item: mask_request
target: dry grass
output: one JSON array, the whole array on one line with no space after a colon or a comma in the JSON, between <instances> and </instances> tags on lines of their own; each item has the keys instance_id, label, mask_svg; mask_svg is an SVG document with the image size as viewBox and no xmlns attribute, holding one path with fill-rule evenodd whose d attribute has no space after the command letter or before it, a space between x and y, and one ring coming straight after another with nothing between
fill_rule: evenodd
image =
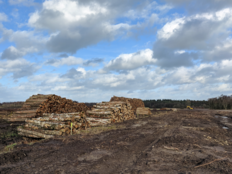
<instances>
[{"instance_id":1,"label":"dry grass","mask_svg":"<svg viewBox=\"0 0 232 174\"><path fill-rule=\"evenodd\" d=\"M89 129L79 131L78 135L79 134L90 135L99 134L99 133L108 131L113 130L122 129L126 127L122 125L110 125L108 126L95 127L87 128Z\"/></svg>"},{"instance_id":2,"label":"dry grass","mask_svg":"<svg viewBox=\"0 0 232 174\"><path fill-rule=\"evenodd\" d=\"M16 144L18 143L13 143L15 144L8 145L5 147L4 148L4 149L0 151L0 154L6 153L10 152L14 150L14 146L18 145Z\"/></svg>"}]
</instances>

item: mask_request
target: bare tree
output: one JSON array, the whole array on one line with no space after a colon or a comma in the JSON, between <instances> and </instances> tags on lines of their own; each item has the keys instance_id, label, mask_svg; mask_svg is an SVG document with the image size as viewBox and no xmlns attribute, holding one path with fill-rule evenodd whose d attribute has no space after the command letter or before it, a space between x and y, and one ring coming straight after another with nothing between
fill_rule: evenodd
<instances>
[{"instance_id":1,"label":"bare tree","mask_svg":"<svg viewBox=\"0 0 232 174\"><path fill-rule=\"evenodd\" d=\"M229 97L225 95L221 95L220 99L221 103L222 104L224 109L226 110L228 107L230 101Z\"/></svg>"}]
</instances>

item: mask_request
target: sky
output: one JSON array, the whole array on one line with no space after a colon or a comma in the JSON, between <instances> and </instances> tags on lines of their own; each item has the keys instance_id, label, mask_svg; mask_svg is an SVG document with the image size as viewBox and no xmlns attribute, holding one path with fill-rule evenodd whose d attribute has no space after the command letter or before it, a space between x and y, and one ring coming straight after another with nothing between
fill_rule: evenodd
<instances>
[{"instance_id":1,"label":"sky","mask_svg":"<svg viewBox=\"0 0 232 174\"><path fill-rule=\"evenodd\" d=\"M127 0L120 1L116 0L0 0L0 102L24 101L32 95L39 94L54 94L80 102L94 102L109 101L112 96L122 96L132 98L139 98L143 100L158 99L169 99L182 100L186 99L197 100L204 100L221 95L232 95L232 1L228 0Z\"/></svg>"}]
</instances>

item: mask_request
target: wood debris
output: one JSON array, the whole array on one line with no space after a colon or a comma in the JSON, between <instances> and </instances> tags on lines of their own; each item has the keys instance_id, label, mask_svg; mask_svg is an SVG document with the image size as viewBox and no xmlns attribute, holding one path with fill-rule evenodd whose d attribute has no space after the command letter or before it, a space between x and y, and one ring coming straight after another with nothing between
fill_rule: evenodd
<instances>
[{"instance_id":1,"label":"wood debris","mask_svg":"<svg viewBox=\"0 0 232 174\"><path fill-rule=\"evenodd\" d=\"M179 149L174 147L162 146L166 149L171 150L177 150L178 152Z\"/></svg>"}]
</instances>

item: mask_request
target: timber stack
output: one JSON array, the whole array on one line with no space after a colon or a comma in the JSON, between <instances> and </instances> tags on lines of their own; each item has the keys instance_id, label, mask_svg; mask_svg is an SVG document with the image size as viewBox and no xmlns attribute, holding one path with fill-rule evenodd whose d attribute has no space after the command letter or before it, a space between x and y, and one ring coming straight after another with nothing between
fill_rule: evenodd
<instances>
[{"instance_id":1,"label":"timber stack","mask_svg":"<svg viewBox=\"0 0 232 174\"><path fill-rule=\"evenodd\" d=\"M77 103L65 98L61 98L60 96L54 95L50 95L46 100L41 103L36 111L34 118L29 118L25 120L25 126L18 128L19 135L36 138L51 138L56 136L60 136L74 134L81 130L91 126L90 123L93 125L106 124L105 122L100 121L96 119L90 118L87 119L85 113L89 108L83 103Z\"/></svg>"},{"instance_id":2,"label":"timber stack","mask_svg":"<svg viewBox=\"0 0 232 174\"><path fill-rule=\"evenodd\" d=\"M60 96L50 94L48 95L37 94L39 95L34 95L27 99L22 108L18 110L6 115L4 119L8 121L15 122L24 122L25 120L26 119L31 118L42 117L44 112L45 113L54 113L58 114L63 113L84 112L88 109L90 109L83 103L77 103L65 98L61 98Z\"/></svg>"},{"instance_id":3,"label":"timber stack","mask_svg":"<svg viewBox=\"0 0 232 174\"><path fill-rule=\"evenodd\" d=\"M5 119L9 116L10 116L15 112L19 110L18 108L13 109L9 108L11 109L7 108L0 108L0 117L1 119Z\"/></svg>"},{"instance_id":4,"label":"timber stack","mask_svg":"<svg viewBox=\"0 0 232 174\"><path fill-rule=\"evenodd\" d=\"M83 129L85 129L90 126L87 120L84 112L78 112L76 113L67 113L59 114L51 113L53 114L48 113L44 113L42 117L27 119L25 120L26 124L24 126L20 127L17 128L18 132L19 135L24 136L35 138L52 138L56 136L62 136L66 135L75 134L79 131Z\"/></svg>"},{"instance_id":5,"label":"timber stack","mask_svg":"<svg viewBox=\"0 0 232 174\"><path fill-rule=\"evenodd\" d=\"M151 114L150 108L144 107L139 107L136 109L136 113L137 117L142 116L140 115L145 116L150 116Z\"/></svg>"},{"instance_id":6,"label":"timber stack","mask_svg":"<svg viewBox=\"0 0 232 174\"><path fill-rule=\"evenodd\" d=\"M135 116L131 105L127 99L124 103L124 101L118 101L106 102L98 103L95 105L92 106L94 107L90 110L87 110L86 113L88 117L97 118L99 118L103 120L106 119L111 123L120 122L131 119L135 119ZM91 121L90 124L91 126Z\"/></svg>"},{"instance_id":7,"label":"timber stack","mask_svg":"<svg viewBox=\"0 0 232 174\"><path fill-rule=\"evenodd\" d=\"M6 120L12 122L23 122L27 119L30 118L34 118L36 114L36 110L20 110L16 111L11 114L7 116Z\"/></svg>"},{"instance_id":8,"label":"timber stack","mask_svg":"<svg viewBox=\"0 0 232 174\"><path fill-rule=\"evenodd\" d=\"M38 95L33 95L28 99L25 101L22 107L23 110L37 110L41 104L41 103L45 101L51 96L52 96L52 94L46 95L40 94L36 94Z\"/></svg>"},{"instance_id":9,"label":"timber stack","mask_svg":"<svg viewBox=\"0 0 232 174\"><path fill-rule=\"evenodd\" d=\"M37 95L33 95L28 99L25 101L22 107L23 108L18 109L15 111L11 113L6 115L5 118L7 121L14 122L23 122L26 120L24 119L33 118L35 117L37 112L37 108L39 107L41 103L47 100L49 96L53 96L51 95L45 95L39 94Z\"/></svg>"},{"instance_id":10,"label":"timber stack","mask_svg":"<svg viewBox=\"0 0 232 174\"><path fill-rule=\"evenodd\" d=\"M60 112L73 110L64 108L59 110L60 107L56 110L57 103L53 104L54 100L50 98L39 107L41 108L39 109L46 108L37 113L39 113L37 118L31 118L25 120L26 124L22 127L18 128L19 133L17 134L24 136L36 138L52 138L56 136L62 136L66 135L75 134L79 132L80 130L84 130L88 128L99 126L103 126L111 123L120 122L127 120L136 118L133 112L132 107L128 101L124 102L120 101L108 102L96 103L91 110L87 110L88 108L80 106L78 107L74 107L75 109L79 109L79 112L69 113L60 113ZM50 108L51 105L55 108ZM46 103L50 105L45 105ZM59 103L63 105L62 102ZM55 113L48 113L53 112Z\"/></svg>"},{"instance_id":11,"label":"timber stack","mask_svg":"<svg viewBox=\"0 0 232 174\"><path fill-rule=\"evenodd\" d=\"M94 118L90 117L86 117L86 114L83 112L78 112L74 113L65 113L61 114L49 113L44 113L42 117L27 119L25 120L26 124L23 126L17 128L18 132L19 135L28 137L37 138L53 138L57 136L63 136L72 134L76 134L81 130L85 130L85 129L93 127L106 125L111 123L111 119Z\"/></svg>"},{"instance_id":12,"label":"timber stack","mask_svg":"<svg viewBox=\"0 0 232 174\"><path fill-rule=\"evenodd\" d=\"M65 113L82 112L86 112L89 108L83 103L77 103L72 101L72 100L64 98L59 97L61 96L54 95L50 95L47 100L41 103L36 113L36 117L42 117L43 115L43 113L54 113L58 114Z\"/></svg>"},{"instance_id":13,"label":"timber stack","mask_svg":"<svg viewBox=\"0 0 232 174\"><path fill-rule=\"evenodd\" d=\"M128 101L132 107L133 112L136 113L136 109L139 107L145 107L144 103L141 99L131 98L119 97L113 96L110 101L110 102L115 101L124 101L124 102Z\"/></svg>"}]
</instances>

